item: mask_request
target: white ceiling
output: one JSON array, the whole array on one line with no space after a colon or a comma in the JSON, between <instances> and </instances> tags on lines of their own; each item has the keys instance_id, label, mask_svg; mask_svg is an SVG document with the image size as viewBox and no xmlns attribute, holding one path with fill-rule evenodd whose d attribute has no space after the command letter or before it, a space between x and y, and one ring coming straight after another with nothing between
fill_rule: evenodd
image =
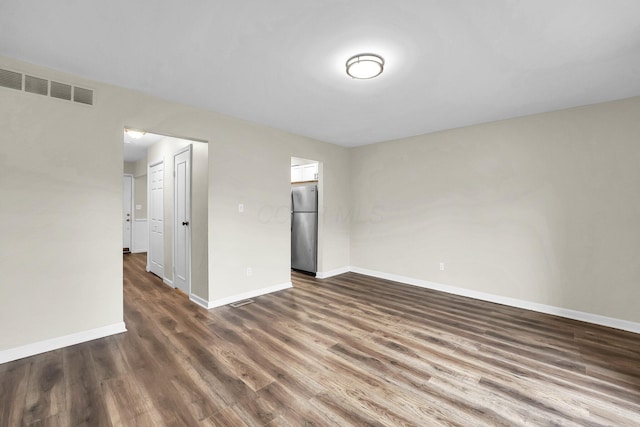
<instances>
[{"instance_id":1,"label":"white ceiling","mask_svg":"<svg viewBox=\"0 0 640 427\"><path fill-rule=\"evenodd\" d=\"M2 0L0 4L0 54L55 68L84 77L134 89L348 147L512 117L640 95L640 0L280 0L258 1L187 0L176 2L149 0L76 1ZM353 53L372 52L382 55L387 63L384 73L374 80L358 81L345 76L344 63Z\"/></svg>"},{"instance_id":2,"label":"white ceiling","mask_svg":"<svg viewBox=\"0 0 640 427\"><path fill-rule=\"evenodd\" d=\"M123 160L126 162L135 162L145 157L146 156L148 147L166 137L165 136L151 133L146 133L140 138L136 139L132 138L124 131L124 143Z\"/></svg>"}]
</instances>

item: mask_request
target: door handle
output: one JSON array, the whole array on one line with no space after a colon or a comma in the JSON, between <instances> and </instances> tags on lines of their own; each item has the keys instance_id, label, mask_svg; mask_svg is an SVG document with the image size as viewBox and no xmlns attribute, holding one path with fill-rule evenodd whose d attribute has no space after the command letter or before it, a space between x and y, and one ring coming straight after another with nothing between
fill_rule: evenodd
<instances>
[{"instance_id":1,"label":"door handle","mask_svg":"<svg viewBox=\"0 0 640 427\"><path fill-rule=\"evenodd\" d=\"M127 217L126 222L130 222L130 219L128 218Z\"/></svg>"},{"instance_id":2,"label":"door handle","mask_svg":"<svg viewBox=\"0 0 640 427\"><path fill-rule=\"evenodd\" d=\"M189 225L189 221L186 221L182 222L183 227L184 226L188 226Z\"/></svg>"}]
</instances>

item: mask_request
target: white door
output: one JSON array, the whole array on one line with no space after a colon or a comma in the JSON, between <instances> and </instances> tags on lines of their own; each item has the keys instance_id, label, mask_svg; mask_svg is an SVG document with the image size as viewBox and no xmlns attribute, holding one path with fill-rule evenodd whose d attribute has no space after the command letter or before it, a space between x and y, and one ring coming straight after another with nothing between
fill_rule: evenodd
<instances>
[{"instance_id":1,"label":"white door","mask_svg":"<svg viewBox=\"0 0 640 427\"><path fill-rule=\"evenodd\" d=\"M191 144L188 147L178 152L174 156L174 216L175 220L174 227L174 286L190 296L190 242L191 238L190 234L191 208Z\"/></svg>"},{"instance_id":2,"label":"white door","mask_svg":"<svg viewBox=\"0 0 640 427\"><path fill-rule=\"evenodd\" d=\"M132 219L133 179L132 175L125 174L123 177L123 205L122 209L123 231L123 252L130 252L131 248L132 230Z\"/></svg>"},{"instance_id":3,"label":"white door","mask_svg":"<svg viewBox=\"0 0 640 427\"><path fill-rule=\"evenodd\" d=\"M163 231L164 225L164 166L162 162L149 167L148 176L148 196L149 238L148 264L147 269L151 272L162 278L164 277L164 235Z\"/></svg>"}]
</instances>

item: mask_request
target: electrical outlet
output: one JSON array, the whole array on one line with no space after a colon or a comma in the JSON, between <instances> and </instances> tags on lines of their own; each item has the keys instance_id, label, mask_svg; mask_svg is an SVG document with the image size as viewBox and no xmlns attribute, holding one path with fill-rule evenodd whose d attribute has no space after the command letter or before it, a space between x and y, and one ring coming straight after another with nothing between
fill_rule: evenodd
<instances>
[{"instance_id":1,"label":"electrical outlet","mask_svg":"<svg viewBox=\"0 0 640 427\"><path fill-rule=\"evenodd\" d=\"M445 271L445 264L444 262L440 262L439 265L440 272L441 271Z\"/></svg>"},{"instance_id":2,"label":"electrical outlet","mask_svg":"<svg viewBox=\"0 0 640 427\"><path fill-rule=\"evenodd\" d=\"M252 269L251 267L247 267L246 271L246 275L248 276L252 276Z\"/></svg>"}]
</instances>

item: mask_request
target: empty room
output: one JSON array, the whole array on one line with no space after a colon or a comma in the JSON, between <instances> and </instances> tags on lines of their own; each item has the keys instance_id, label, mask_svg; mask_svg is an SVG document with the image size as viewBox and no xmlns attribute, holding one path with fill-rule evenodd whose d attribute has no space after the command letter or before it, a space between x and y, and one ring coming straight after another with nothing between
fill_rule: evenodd
<instances>
[{"instance_id":1,"label":"empty room","mask_svg":"<svg viewBox=\"0 0 640 427\"><path fill-rule=\"evenodd\" d=\"M278 0L265 2L37 1L5 0L0 7L0 426L640 426L640 3L634 0L498 1Z\"/></svg>"}]
</instances>

